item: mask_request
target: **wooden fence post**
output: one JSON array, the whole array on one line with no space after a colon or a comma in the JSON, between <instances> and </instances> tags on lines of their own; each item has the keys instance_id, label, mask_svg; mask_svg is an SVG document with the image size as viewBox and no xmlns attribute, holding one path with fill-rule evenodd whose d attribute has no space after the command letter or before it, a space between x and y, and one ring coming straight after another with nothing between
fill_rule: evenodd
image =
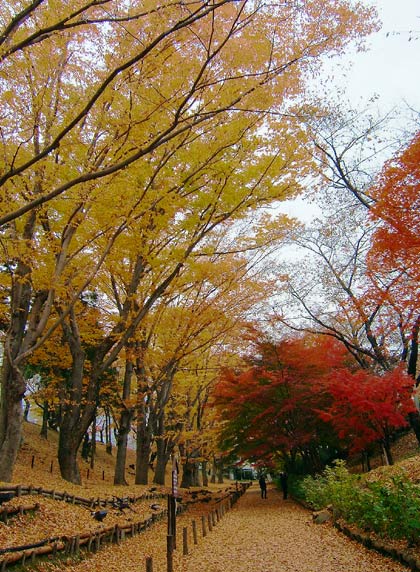
<instances>
[{"instance_id":1,"label":"wooden fence post","mask_svg":"<svg viewBox=\"0 0 420 572\"><path fill-rule=\"evenodd\" d=\"M153 561L152 557L148 556L150 557L146 557L146 572L153 572Z\"/></svg>"},{"instance_id":2,"label":"wooden fence post","mask_svg":"<svg viewBox=\"0 0 420 572\"><path fill-rule=\"evenodd\" d=\"M188 555L188 531L187 527L184 527L183 530L183 555Z\"/></svg>"},{"instance_id":3,"label":"wooden fence post","mask_svg":"<svg viewBox=\"0 0 420 572\"><path fill-rule=\"evenodd\" d=\"M173 536L169 535L167 535L167 572L173 572Z\"/></svg>"},{"instance_id":4,"label":"wooden fence post","mask_svg":"<svg viewBox=\"0 0 420 572\"><path fill-rule=\"evenodd\" d=\"M198 544L197 531L196 521L194 520L192 520L192 525L193 539L194 545L196 545Z\"/></svg>"},{"instance_id":5,"label":"wooden fence post","mask_svg":"<svg viewBox=\"0 0 420 572\"><path fill-rule=\"evenodd\" d=\"M206 522L205 515L202 515L201 519L202 521L202 536L205 537L206 537L207 532L206 529Z\"/></svg>"}]
</instances>

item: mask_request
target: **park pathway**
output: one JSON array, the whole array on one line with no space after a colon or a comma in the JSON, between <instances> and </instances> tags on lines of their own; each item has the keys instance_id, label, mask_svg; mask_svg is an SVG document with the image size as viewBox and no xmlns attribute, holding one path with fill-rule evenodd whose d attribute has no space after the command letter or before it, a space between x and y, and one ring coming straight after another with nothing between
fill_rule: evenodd
<instances>
[{"instance_id":1,"label":"park pathway","mask_svg":"<svg viewBox=\"0 0 420 572\"><path fill-rule=\"evenodd\" d=\"M180 563L182 572L227 572L234 569L244 572L407 572L407 568L396 562L364 547L358 543L351 540L328 524L320 525L312 524L312 514L291 500L283 500L279 491L268 488L268 499L261 499L259 487L254 484L206 538L201 540Z\"/></svg>"},{"instance_id":2,"label":"park pathway","mask_svg":"<svg viewBox=\"0 0 420 572\"><path fill-rule=\"evenodd\" d=\"M177 517L177 547L173 555L173 572L401 572L408 572L407 568L396 562L364 547L356 542L351 540L328 524L312 524L312 513L291 500L284 501L276 490L268 488L268 499L261 499L258 485L254 484L204 537L199 533L196 546L192 541L192 521L200 523L200 508L196 507ZM167 521L160 521L145 532L118 544L105 545L101 550L88 556L79 562L69 559L63 563L55 560L41 564L37 569L41 572L104 572L146 572L146 556L153 557L153 572L167 572L166 549ZM189 544L189 555L183 556L183 529L188 530Z\"/></svg>"}]
</instances>

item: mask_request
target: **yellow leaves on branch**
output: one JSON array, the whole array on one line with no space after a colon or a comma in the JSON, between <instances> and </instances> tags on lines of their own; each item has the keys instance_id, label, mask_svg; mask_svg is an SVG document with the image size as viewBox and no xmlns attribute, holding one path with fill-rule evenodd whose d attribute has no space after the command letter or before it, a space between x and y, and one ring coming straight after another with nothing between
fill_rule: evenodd
<instances>
[{"instance_id":1,"label":"yellow leaves on branch","mask_svg":"<svg viewBox=\"0 0 420 572\"><path fill-rule=\"evenodd\" d=\"M370 11L357 4L353 9L344 0L266 5L244 0L236 2L177 4L135 0L128 6L113 0L105 5L77 0L34 5L25 19L9 8L1 15L5 39L0 49L0 81L9 87L0 94L0 112L3 119L0 224L14 224L4 235L6 260L25 262L32 295L45 290L56 303L73 305L86 289L101 291L101 319L111 328L115 321L115 307L136 294L139 308L148 295L165 290L173 272L200 248L219 227L228 228L232 221L246 220L250 212L298 193L300 181L311 171L311 159L306 151L306 133L297 115L304 81L322 54L340 50L350 39L368 34L373 26ZM255 227L250 241L255 246L265 243L269 232ZM89 344L96 344L104 331L87 335ZM26 226L32 210L35 217L30 234ZM143 264L134 288L133 272ZM6 288L13 283L13 270ZM239 239L240 249L248 241Z\"/></svg>"}]
</instances>

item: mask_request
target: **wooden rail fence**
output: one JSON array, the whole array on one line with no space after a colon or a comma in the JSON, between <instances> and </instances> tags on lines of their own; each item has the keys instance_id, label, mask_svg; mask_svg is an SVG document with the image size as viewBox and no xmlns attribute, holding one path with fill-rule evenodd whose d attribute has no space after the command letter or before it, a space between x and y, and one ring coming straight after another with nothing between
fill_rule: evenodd
<instances>
[{"instance_id":1,"label":"wooden rail fence","mask_svg":"<svg viewBox=\"0 0 420 572\"><path fill-rule=\"evenodd\" d=\"M156 522L168 516L168 509L164 509L141 522L112 526L93 532L86 532L71 536L52 537L24 547L12 547L0 549L0 572L4 572L7 568L19 563L23 566L34 562L36 558L63 553L71 556L79 553L81 548L85 548L88 552L96 552L105 544L118 544L128 538L147 530ZM88 499L54 491L45 490L41 487L36 487L19 485L15 487L0 487L0 492L15 492L16 496L39 494L56 499L83 505L90 508L105 507L114 503L114 499ZM248 485L244 483L237 489L217 500L219 505L215 510L208 511L207 518L202 516L202 537L206 536L206 519L210 531L245 492ZM173 552L176 548L176 529L173 523L168 531L175 534L167 534L167 572L173 572ZM161 493L148 492L138 497L129 497L130 502L160 498L167 496ZM188 541L188 530L183 528L183 554L189 554ZM146 572L153 572L153 558L146 556ZM192 520L192 531L194 544L198 543L196 522ZM177 513L187 510L189 502L177 505ZM30 510L36 510L37 504L26 508ZM14 509L10 507L6 510L21 510L26 507L21 507ZM1 511L6 515L5 508Z\"/></svg>"},{"instance_id":2,"label":"wooden rail fence","mask_svg":"<svg viewBox=\"0 0 420 572\"><path fill-rule=\"evenodd\" d=\"M67 493L68 492L60 492L53 490L47 490L40 487L21 485L15 486L0 486L0 493L13 493L15 496L20 497L26 495L40 495L51 498L54 500L59 500L74 504L81 505L91 509L96 508L116 505L115 497L108 499L95 498L93 497L89 499ZM165 498L167 494L150 491L138 496L123 496L130 504L134 504L140 501Z\"/></svg>"}]
</instances>

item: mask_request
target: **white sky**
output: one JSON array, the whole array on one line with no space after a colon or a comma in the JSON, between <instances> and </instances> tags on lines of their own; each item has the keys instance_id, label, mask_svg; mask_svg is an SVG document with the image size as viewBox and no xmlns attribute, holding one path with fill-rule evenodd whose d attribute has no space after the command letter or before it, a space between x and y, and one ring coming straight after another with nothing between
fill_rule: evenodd
<instances>
[{"instance_id":1,"label":"white sky","mask_svg":"<svg viewBox=\"0 0 420 572\"><path fill-rule=\"evenodd\" d=\"M353 109L364 109L372 97L377 96L375 106L383 116L395 106L403 106L404 102L420 114L420 0L361 0L366 4L375 6L382 24L381 29L366 39L367 52L347 51L345 56L327 61L326 68L327 72L333 79L327 83L330 88L335 83L339 88L344 90L344 94ZM281 211L308 222L320 211L301 197L291 201L287 201L280 206Z\"/></svg>"},{"instance_id":2,"label":"white sky","mask_svg":"<svg viewBox=\"0 0 420 572\"><path fill-rule=\"evenodd\" d=\"M344 58L344 62L353 61L353 65L345 78L346 92L352 103L356 105L361 101L367 101L369 97L375 94L379 95L379 103L388 109L405 101L420 112L420 0L365 0L365 4L372 4L377 8L382 25L381 30L368 38L367 43L369 51L361 53L352 53Z\"/></svg>"}]
</instances>

